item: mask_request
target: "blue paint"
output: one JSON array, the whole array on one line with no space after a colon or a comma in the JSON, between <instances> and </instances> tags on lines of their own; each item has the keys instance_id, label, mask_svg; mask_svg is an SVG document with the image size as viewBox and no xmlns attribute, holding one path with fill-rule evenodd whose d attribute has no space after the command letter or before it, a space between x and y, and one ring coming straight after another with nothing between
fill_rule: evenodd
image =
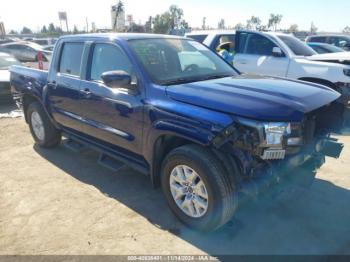
<instances>
[{"instance_id":1,"label":"blue paint","mask_svg":"<svg viewBox=\"0 0 350 262\"><path fill-rule=\"evenodd\" d=\"M236 122L238 117L259 121L281 121L300 122L306 113L331 102L339 97L338 93L326 87L278 78L236 75L238 76L169 86L154 84L128 45L128 40L135 39L176 37L140 34L100 34L96 35L67 36L63 37L57 43L49 72L45 72L16 66L11 69L11 84L14 91L24 97L29 95L41 102L56 125L67 133L101 148L103 151L118 152L118 156L123 158L147 169L152 170L155 140L164 135L172 135L186 139L205 146L210 146L213 139L226 128ZM126 54L133 66L138 84L138 93L134 94L108 88L100 82L88 80L93 43L110 43L118 47ZM85 42L80 76L73 77L57 73L60 50L65 42ZM234 68L231 73L237 74Z\"/></svg>"}]
</instances>

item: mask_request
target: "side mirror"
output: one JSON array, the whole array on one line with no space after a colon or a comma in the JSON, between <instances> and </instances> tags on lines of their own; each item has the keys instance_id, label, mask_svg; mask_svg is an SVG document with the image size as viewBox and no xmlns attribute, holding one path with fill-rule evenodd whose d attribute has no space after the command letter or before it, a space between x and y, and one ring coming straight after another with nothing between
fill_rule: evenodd
<instances>
[{"instance_id":1,"label":"side mirror","mask_svg":"<svg viewBox=\"0 0 350 262\"><path fill-rule=\"evenodd\" d=\"M283 53L281 49L281 48L278 47L274 47L272 51L272 55L275 57L283 57L284 54Z\"/></svg>"},{"instance_id":2,"label":"side mirror","mask_svg":"<svg viewBox=\"0 0 350 262\"><path fill-rule=\"evenodd\" d=\"M111 88L122 88L131 89L131 77L127 72L123 71L107 71L109 72L104 72L101 76L102 79L105 85Z\"/></svg>"}]
</instances>

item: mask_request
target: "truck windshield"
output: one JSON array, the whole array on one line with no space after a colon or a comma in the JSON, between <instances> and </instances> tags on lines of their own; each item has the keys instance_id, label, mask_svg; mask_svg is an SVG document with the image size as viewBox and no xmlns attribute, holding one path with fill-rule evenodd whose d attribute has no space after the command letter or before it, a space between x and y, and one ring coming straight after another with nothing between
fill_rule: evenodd
<instances>
[{"instance_id":1,"label":"truck windshield","mask_svg":"<svg viewBox=\"0 0 350 262\"><path fill-rule=\"evenodd\" d=\"M296 56L306 56L304 57L311 56L317 54L312 48L308 46L304 43L298 39L292 36L284 35L279 35L278 38L283 41Z\"/></svg>"},{"instance_id":2,"label":"truck windshield","mask_svg":"<svg viewBox=\"0 0 350 262\"><path fill-rule=\"evenodd\" d=\"M129 40L129 44L134 53L154 82L161 85L168 85L212 79L238 75L238 72L213 52L203 45L195 41L183 39L147 39Z\"/></svg>"}]
</instances>

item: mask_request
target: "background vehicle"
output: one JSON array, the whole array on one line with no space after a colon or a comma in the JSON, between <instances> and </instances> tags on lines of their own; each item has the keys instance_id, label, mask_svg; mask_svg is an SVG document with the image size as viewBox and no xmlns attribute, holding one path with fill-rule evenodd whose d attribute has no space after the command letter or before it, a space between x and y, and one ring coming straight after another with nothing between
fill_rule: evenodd
<instances>
[{"instance_id":1,"label":"background vehicle","mask_svg":"<svg viewBox=\"0 0 350 262\"><path fill-rule=\"evenodd\" d=\"M291 78L325 85L339 91L342 95L340 102L347 106L350 99L350 53L346 52L341 53L323 54L318 54L303 42L291 35L281 33L269 32L243 31L236 32L236 49L234 60L234 66L242 72L246 73L267 75Z\"/></svg>"},{"instance_id":2,"label":"background vehicle","mask_svg":"<svg viewBox=\"0 0 350 262\"><path fill-rule=\"evenodd\" d=\"M6 53L0 53L0 96L2 100L5 98L11 98L10 83L10 74L9 70L10 66L15 65L20 65L20 62L17 60L12 56Z\"/></svg>"},{"instance_id":3,"label":"background vehicle","mask_svg":"<svg viewBox=\"0 0 350 262\"><path fill-rule=\"evenodd\" d=\"M319 54L332 53L346 52L345 51L345 50L340 48L333 45L323 43L309 42L306 44Z\"/></svg>"},{"instance_id":4,"label":"background vehicle","mask_svg":"<svg viewBox=\"0 0 350 262\"><path fill-rule=\"evenodd\" d=\"M22 106L33 137L37 144L43 147L54 147L60 143L62 134L69 138L69 142L91 147L101 153L99 162L115 170L125 164L149 176L154 186L160 185L171 209L180 220L190 226L204 231L213 230L224 224L232 217L237 207L237 193L248 188L246 184L263 179L265 171L269 170L277 176L279 168L297 166L310 158L327 143L329 132L338 122L338 103L334 102L340 95L332 89L320 85L269 77L243 76L205 46L193 40L177 37L141 34L95 34L62 37L56 45L49 71L41 71L18 66L11 69L11 84L15 98Z\"/></svg>"},{"instance_id":5,"label":"background vehicle","mask_svg":"<svg viewBox=\"0 0 350 262\"><path fill-rule=\"evenodd\" d=\"M347 51L350 51L350 35L337 34L331 35L333 34L330 34L326 35L321 35L309 36L306 40L306 42L312 42L325 43L333 45L337 47L339 47Z\"/></svg>"},{"instance_id":6,"label":"background vehicle","mask_svg":"<svg viewBox=\"0 0 350 262\"><path fill-rule=\"evenodd\" d=\"M190 38L202 43L211 49L216 51L221 43L227 42L231 42L234 43L235 41L235 31L229 30L211 30L207 31L203 30L204 31L194 31L190 33L185 34L186 37ZM234 50L234 46L233 49L229 51L231 52L235 51Z\"/></svg>"},{"instance_id":7,"label":"background vehicle","mask_svg":"<svg viewBox=\"0 0 350 262\"><path fill-rule=\"evenodd\" d=\"M38 44L42 46L47 46L54 45L56 43L57 39L55 38L39 38L31 40L31 42Z\"/></svg>"},{"instance_id":8,"label":"background vehicle","mask_svg":"<svg viewBox=\"0 0 350 262\"><path fill-rule=\"evenodd\" d=\"M52 52L55 46L56 45L50 45L46 46L43 46L43 50Z\"/></svg>"},{"instance_id":9,"label":"background vehicle","mask_svg":"<svg viewBox=\"0 0 350 262\"><path fill-rule=\"evenodd\" d=\"M35 43L27 42L12 42L14 43L9 43L1 45L0 48L0 52L4 52L9 53L14 56L18 60L22 62L34 62L38 61L38 52L41 51L43 55L43 61L45 62L50 61L52 53L53 52L47 51L46 51L39 45Z\"/></svg>"}]
</instances>

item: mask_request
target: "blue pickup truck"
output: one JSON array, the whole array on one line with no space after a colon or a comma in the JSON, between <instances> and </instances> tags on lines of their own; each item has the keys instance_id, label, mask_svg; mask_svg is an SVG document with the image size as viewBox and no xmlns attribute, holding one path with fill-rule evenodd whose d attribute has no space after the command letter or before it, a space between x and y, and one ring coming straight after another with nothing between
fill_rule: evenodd
<instances>
[{"instance_id":1,"label":"blue pickup truck","mask_svg":"<svg viewBox=\"0 0 350 262\"><path fill-rule=\"evenodd\" d=\"M279 78L243 75L205 46L193 40L179 37L142 34L94 34L88 35L65 36L59 39L55 47L49 71L43 71L17 66L11 68L11 88L18 105L23 108L27 122L35 142L42 147L51 148L60 144L62 137L100 152L100 163L117 169L118 164L127 165L149 176L154 187L161 186L170 208L181 221L195 229L207 231L216 229L225 224L236 211L238 194L247 182L258 179L273 170L277 177L279 167L302 164L306 159L318 153L326 141L331 128L339 122L336 117L339 108L336 101L341 94L324 86Z\"/></svg>"}]
</instances>

